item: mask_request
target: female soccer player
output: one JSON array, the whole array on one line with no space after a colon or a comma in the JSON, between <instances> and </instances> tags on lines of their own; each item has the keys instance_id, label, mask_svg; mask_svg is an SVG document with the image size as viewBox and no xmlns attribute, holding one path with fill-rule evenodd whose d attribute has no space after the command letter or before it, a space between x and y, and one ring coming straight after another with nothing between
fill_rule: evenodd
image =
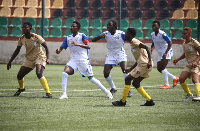
<instances>
[{"instance_id":1,"label":"female soccer player","mask_svg":"<svg viewBox=\"0 0 200 131\"><path fill-rule=\"evenodd\" d=\"M77 32L79 31L81 26L79 22L76 21L75 20L71 26L71 31L72 35L67 36L61 46L60 49L57 49L56 52L58 55L63 49L67 49L69 46L70 54L70 60L66 65L62 74L62 84L61 82L62 88L62 94L60 97L60 99L67 99L68 97L66 92L67 86L67 80L69 75L73 75L77 70L84 76L88 77L90 81L96 85L106 94L109 99L112 99L113 97L109 90L108 90L102 85L100 81L94 78L93 75L92 67L89 62L89 51L90 47L88 43L89 43L88 38L85 34Z\"/></svg>"},{"instance_id":2,"label":"female soccer player","mask_svg":"<svg viewBox=\"0 0 200 131\"><path fill-rule=\"evenodd\" d=\"M164 86L160 87L160 89L169 89L170 87L168 80L168 77L172 79L173 79L173 87L175 87L177 85L179 78L171 74L167 71L166 67L171 58L173 54L173 51L171 47L172 43L170 38L169 38L165 32L159 29L160 27L160 22L158 21L153 21L152 26L152 28L154 32L151 34L152 38L151 53L154 49L156 50L158 54L157 65L157 70L161 73L162 73L165 84Z\"/></svg>"},{"instance_id":3,"label":"female soccer player","mask_svg":"<svg viewBox=\"0 0 200 131\"><path fill-rule=\"evenodd\" d=\"M185 41L183 43L183 49L184 53L178 58L173 61L174 64L176 65L177 62L185 58L186 58L187 63L188 63L180 75L179 80L181 85L183 89L186 93L187 94L185 99L184 100L184 101L188 101L190 98L194 98L193 99L193 101L200 101L200 85L199 80L200 70L200 43L196 40L192 38L191 37L192 33L192 29L188 27L185 27L182 34L183 39L185 39ZM193 95L188 87L186 82L184 81L188 78L192 78L192 82L195 84L196 93L197 97L195 98L192 97L194 96Z\"/></svg>"},{"instance_id":4,"label":"female soccer player","mask_svg":"<svg viewBox=\"0 0 200 131\"><path fill-rule=\"evenodd\" d=\"M46 96L43 97L46 98L52 98L46 78L43 76L43 72L45 68L47 62L48 65L49 63L49 51L45 41L42 37L36 34L30 32L32 27L32 24L28 22L25 22L22 27L22 29L23 35L19 38L17 47L14 52L12 56L7 65L7 69L8 71L11 67L11 64L12 62L19 53L21 49L22 45L24 45L26 49L26 53L25 55L26 59L22 65L17 75L18 82L20 87L18 91L13 95L15 96L19 96L21 92L25 91L24 84L24 79L25 75L26 75L36 67L36 74L41 84L46 92ZM46 52L46 56L42 49L42 45L44 47Z\"/></svg>"},{"instance_id":5,"label":"female soccer player","mask_svg":"<svg viewBox=\"0 0 200 131\"><path fill-rule=\"evenodd\" d=\"M118 62L118 66L119 64L123 73L124 79L129 75L126 73L124 73L125 68L126 70L127 64L127 58L124 48L123 50L124 40L124 32L119 30L117 30L117 24L114 20L110 20L107 25L107 30L109 30L104 32L98 36L93 38L92 41L93 42L95 42L101 39L105 38L107 42L107 53L106 60L104 66L104 76L106 80L109 84L111 87L110 93L111 92L113 95L117 90L117 89L114 83L110 74L110 72L114 65L115 66L116 66L116 62ZM132 95L130 91L128 96L131 97Z\"/></svg>"},{"instance_id":6,"label":"female soccer player","mask_svg":"<svg viewBox=\"0 0 200 131\"><path fill-rule=\"evenodd\" d=\"M128 28L125 34L125 40L129 41L130 42L132 54L134 55L136 62L133 66L129 69L124 70L125 73L129 73L129 74L125 79L125 83L122 97L120 101L115 101L111 103L115 106L125 106L126 104L126 99L131 86L131 81L133 80L132 84L141 95L146 99L146 103L140 106L151 106L155 105L154 101L151 98L146 92L140 84L143 79L148 77L148 73L152 70L153 62L151 58L151 53L150 48L149 48L144 44L137 39L134 38L136 34L136 30L133 28Z\"/></svg>"}]
</instances>

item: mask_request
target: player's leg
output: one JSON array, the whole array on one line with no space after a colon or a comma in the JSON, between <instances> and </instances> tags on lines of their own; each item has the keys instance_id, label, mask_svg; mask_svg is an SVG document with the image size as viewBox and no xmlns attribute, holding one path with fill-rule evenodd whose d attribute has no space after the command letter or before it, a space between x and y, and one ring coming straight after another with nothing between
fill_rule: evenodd
<instances>
[{"instance_id":1,"label":"player's leg","mask_svg":"<svg viewBox=\"0 0 200 131\"><path fill-rule=\"evenodd\" d=\"M24 84L24 79L25 75L27 75L31 70L32 72L32 68L26 67L25 66L21 66L21 67L17 75L18 83L20 88L18 90L14 95L15 96L19 96L21 92L25 91Z\"/></svg>"},{"instance_id":2,"label":"player's leg","mask_svg":"<svg viewBox=\"0 0 200 131\"><path fill-rule=\"evenodd\" d=\"M66 94L67 90L67 84L68 76L73 74L74 73L74 69L69 66L65 66L64 71L63 73L62 71L62 80L61 84L62 88L62 94L59 99L67 99L68 97L67 96L67 92Z\"/></svg>"},{"instance_id":3,"label":"player's leg","mask_svg":"<svg viewBox=\"0 0 200 131\"><path fill-rule=\"evenodd\" d=\"M184 81L191 76L191 73L190 73L186 71L182 71L182 73L181 73L179 78L180 84L185 93L187 94L185 99L184 100L184 101L188 101L189 99L193 97L193 95L190 90L186 82Z\"/></svg>"},{"instance_id":4,"label":"player's leg","mask_svg":"<svg viewBox=\"0 0 200 131\"><path fill-rule=\"evenodd\" d=\"M124 72L127 67L127 62L122 62L118 65L120 65L123 75L124 79L125 81L125 79L129 74L128 73L124 73ZM128 96L129 97L133 96L132 95L131 91L129 89Z\"/></svg>"},{"instance_id":5,"label":"player's leg","mask_svg":"<svg viewBox=\"0 0 200 131\"><path fill-rule=\"evenodd\" d=\"M154 102L151 98L143 88L140 84L141 82L144 78L145 77L137 77L139 78L135 78L133 81L132 85L136 88L137 92L143 96L146 100L146 103L140 106L152 106L156 104Z\"/></svg>"},{"instance_id":6,"label":"player's leg","mask_svg":"<svg viewBox=\"0 0 200 131\"><path fill-rule=\"evenodd\" d=\"M111 103L115 106L125 106L126 104L126 100L128 96L129 91L131 87L131 81L135 78L133 77L129 74L125 79L125 83L123 91L122 97L120 101L115 101Z\"/></svg>"},{"instance_id":7,"label":"player's leg","mask_svg":"<svg viewBox=\"0 0 200 131\"><path fill-rule=\"evenodd\" d=\"M193 100L194 101L200 101L200 86L199 79L199 75L193 72L192 75L192 80L195 85L196 95L195 99L194 97Z\"/></svg>"},{"instance_id":8,"label":"player's leg","mask_svg":"<svg viewBox=\"0 0 200 131\"><path fill-rule=\"evenodd\" d=\"M111 87L110 93L111 92L113 95L117 90L117 89L114 83L110 74L110 72L113 67L112 65L105 64L104 67L104 72L103 70L105 79L106 80Z\"/></svg>"},{"instance_id":9,"label":"player's leg","mask_svg":"<svg viewBox=\"0 0 200 131\"><path fill-rule=\"evenodd\" d=\"M47 80L46 79L43 75L43 72L45 67L44 66L40 64L36 64L36 74L37 76L40 81L40 82L44 89L46 93L46 96L42 96L45 98L52 98L51 92L50 92Z\"/></svg>"}]
</instances>

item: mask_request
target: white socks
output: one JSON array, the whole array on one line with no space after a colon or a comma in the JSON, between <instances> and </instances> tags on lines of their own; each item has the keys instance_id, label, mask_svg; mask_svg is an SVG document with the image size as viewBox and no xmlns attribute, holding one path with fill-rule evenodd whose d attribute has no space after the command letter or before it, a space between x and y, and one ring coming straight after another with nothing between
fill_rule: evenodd
<instances>
[{"instance_id":1,"label":"white socks","mask_svg":"<svg viewBox=\"0 0 200 131\"><path fill-rule=\"evenodd\" d=\"M62 88L62 93L65 94L66 94L67 82L68 74L64 72L62 74L62 84L61 82Z\"/></svg>"},{"instance_id":2,"label":"white socks","mask_svg":"<svg viewBox=\"0 0 200 131\"><path fill-rule=\"evenodd\" d=\"M172 79L172 80L176 78L176 77L168 72L167 69L165 69L161 71L162 73L165 84L166 85L168 85L169 87L168 77Z\"/></svg>"},{"instance_id":3,"label":"white socks","mask_svg":"<svg viewBox=\"0 0 200 131\"><path fill-rule=\"evenodd\" d=\"M106 78L105 78L107 82L108 82L111 87L112 88L116 89L116 86L115 86L111 76L110 75Z\"/></svg>"},{"instance_id":4,"label":"white socks","mask_svg":"<svg viewBox=\"0 0 200 131\"><path fill-rule=\"evenodd\" d=\"M93 77L93 78L89 80L96 85L105 93L107 93L107 89L102 85L100 81Z\"/></svg>"}]
</instances>

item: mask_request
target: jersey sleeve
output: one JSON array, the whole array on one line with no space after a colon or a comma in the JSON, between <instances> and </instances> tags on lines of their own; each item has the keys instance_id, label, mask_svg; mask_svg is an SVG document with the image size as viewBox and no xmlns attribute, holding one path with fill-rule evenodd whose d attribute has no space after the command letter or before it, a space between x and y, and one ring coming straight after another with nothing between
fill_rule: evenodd
<instances>
[{"instance_id":1,"label":"jersey sleeve","mask_svg":"<svg viewBox=\"0 0 200 131\"><path fill-rule=\"evenodd\" d=\"M164 40L165 40L168 44L171 40L166 33L162 33L164 34L162 36Z\"/></svg>"},{"instance_id":2,"label":"jersey sleeve","mask_svg":"<svg viewBox=\"0 0 200 131\"><path fill-rule=\"evenodd\" d=\"M38 38L37 41L38 44L41 44L45 42L45 41L41 36L37 35L36 37Z\"/></svg>"},{"instance_id":3,"label":"jersey sleeve","mask_svg":"<svg viewBox=\"0 0 200 131\"><path fill-rule=\"evenodd\" d=\"M131 44L133 48L138 47L139 47L139 46L141 42L138 40L134 38L133 38L131 42Z\"/></svg>"},{"instance_id":4,"label":"jersey sleeve","mask_svg":"<svg viewBox=\"0 0 200 131\"><path fill-rule=\"evenodd\" d=\"M107 32L104 32L99 35L106 34L107 34ZM104 37L99 37L99 39L102 39L106 37Z\"/></svg>"},{"instance_id":5,"label":"jersey sleeve","mask_svg":"<svg viewBox=\"0 0 200 131\"><path fill-rule=\"evenodd\" d=\"M124 42L125 42L125 39L124 38L125 34L122 30L121 36ZM128 42L128 41L127 40L127 42Z\"/></svg>"},{"instance_id":6,"label":"jersey sleeve","mask_svg":"<svg viewBox=\"0 0 200 131\"><path fill-rule=\"evenodd\" d=\"M200 46L200 43L196 40L194 40L194 45L195 49Z\"/></svg>"},{"instance_id":7,"label":"jersey sleeve","mask_svg":"<svg viewBox=\"0 0 200 131\"><path fill-rule=\"evenodd\" d=\"M68 46L67 37L66 37L61 46L62 48L67 49Z\"/></svg>"},{"instance_id":8,"label":"jersey sleeve","mask_svg":"<svg viewBox=\"0 0 200 131\"><path fill-rule=\"evenodd\" d=\"M19 39L18 42L17 46L22 46L23 45L21 39Z\"/></svg>"}]
</instances>

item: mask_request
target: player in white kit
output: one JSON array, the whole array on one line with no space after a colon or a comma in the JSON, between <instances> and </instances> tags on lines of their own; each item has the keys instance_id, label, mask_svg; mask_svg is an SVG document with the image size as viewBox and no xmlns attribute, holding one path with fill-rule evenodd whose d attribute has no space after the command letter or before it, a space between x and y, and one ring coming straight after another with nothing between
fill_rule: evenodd
<instances>
[{"instance_id":1,"label":"player in white kit","mask_svg":"<svg viewBox=\"0 0 200 131\"><path fill-rule=\"evenodd\" d=\"M70 59L68 63L66 65L62 74L62 84L61 82L62 88L62 94L60 98L61 99L67 99L68 97L66 92L67 88L67 79L69 75L73 75L76 71L79 71L80 72L82 76L88 77L90 81L96 85L106 94L109 99L112 99L113 97L109 90L108 90L102 85L100 81L94 78L93 75L92 66L90 65L89 58L89 52L90 46L87 44L89 43L88 38L85 34L77 32L79 31L81 26L79 22L75 21L74 21L71 27L71 31L72 35L67 36L59 49L55 50L58 55L63 49L67 49L69 46L70 54Z\"/></svg>"},{"instance_id":2,"label":"player in white kit","mask_svg":"<svg viewBox=\"0 0 200 131\"><path fill-rule=\"evenodd\" d=\"M124 37L125 33L123 31L117 30L117 24L114 20L110 20L107 25L107 30L109 30L104 32L98 36L93 38L92 41L93 42L95 42L101 39L105 38L107 42L107 54L104 66L104 76L106 80L109 84L111 87L110 93L111 92L113 95L117 90L117 89L114 83L110 74L110 72L114 65L115 67L116 65L116 61L119 66L120 64L121 69L123 73L124 79L128 76L128 74L124 72L127 66L127 56L123 47L124 43ZM130 90L128 96L130 97L132 96L132 92L131 94Z\"/></svg>"},{"instance_id":3,"label":"player in white kit","mask_svg":"<svg viewBox=\"0 0 200 131\"><path fill-rule=\"evenodd\" d=\"M169 61L170 61L173 54L173 52L172 47L171 49L172 44L171 40L165 32L159 29L160 27L160 22L158 21L153 21L152 26L152 28L154 32L151 33L152 38L151 53L154 49L156 50L158 54L157 65L157 69L161 74L162 72L163 78L165 83L164 86L160 87L160 89L169 89L170 87L168 80L168 77L172 79L173 79L173 87L176 86L179 80L179 78L171 74L167 71L166 67Z\"/></svg>"}]
</instances>

